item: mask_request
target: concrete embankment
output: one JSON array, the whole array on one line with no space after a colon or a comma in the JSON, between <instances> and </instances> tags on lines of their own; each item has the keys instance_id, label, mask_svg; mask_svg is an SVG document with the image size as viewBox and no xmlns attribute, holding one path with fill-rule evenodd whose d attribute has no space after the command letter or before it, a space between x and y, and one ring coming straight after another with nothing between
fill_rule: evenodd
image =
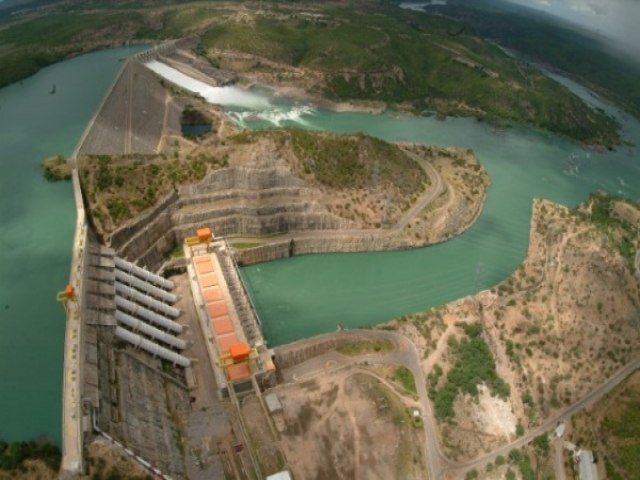
<instances>
[{"instance_id":1,"label":"concrete embankment","mask_svg":"<svg viewBox=\"0 0 640 480\"><path fill-rule=\"evenodd\" d=\"M285 369L300 364L309 359L323 354L350 343L357 342L367 342L372 340L371 336L361 332L355 331L342 331L322 335L274 348L275 362L278 369Z\"/></svg>"},{"instance_id":2,"label":"concrete embankment","mask_svg":"<svg viewBox=\"0 0 640 480\"><path fill-rule=\"evenodd\" d=\"M362 234L344 235L337 232L333 238L329 232L326 236L311 238L296 238L267 244L252 248L236 251L236 257L239 264L247 265L280 259L298 255L323 253L377 251L408 248L416 246L405 237L391 233L387 235Z\"/></svg>"}]
</instances>

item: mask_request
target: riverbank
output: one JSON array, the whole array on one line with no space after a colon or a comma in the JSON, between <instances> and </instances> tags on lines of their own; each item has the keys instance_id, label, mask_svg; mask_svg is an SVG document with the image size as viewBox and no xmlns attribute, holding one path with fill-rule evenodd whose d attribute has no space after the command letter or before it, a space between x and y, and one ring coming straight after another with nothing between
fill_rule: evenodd
<instances>
[{"instance_id":1,"label":"riverbank","mask_svg":"<svg viewBox=\"0 0 640 480\"><path fill-rule=\"evenodd\" d=\"M429 311L400 318L381 327L397 330L411 338L421 353L423 370L430 382L430 394L440 426L444 450L448 457L457 461L468 460L515 439L517 429L532 429L589 393L621 368L638 359L637 350L640 340L636 327L638 322L635 305L640 301L640 293L631 262L639 245L626 231L637 227L640 210L632 203L595 194L578 209L573 210L539 199L534 203L528 256L514 274L493 288ZM480 329L479 342L488 354L485 363L493 364L498 378L507 384L506 395L488 395L460 385L452 386L460 373L455 360L465 353L466 332L472 325ZM491 385L492 379L477 377L476 382ZM627 256L626 242L631 242L631 253Z\"/></svg>"}]
</instances>

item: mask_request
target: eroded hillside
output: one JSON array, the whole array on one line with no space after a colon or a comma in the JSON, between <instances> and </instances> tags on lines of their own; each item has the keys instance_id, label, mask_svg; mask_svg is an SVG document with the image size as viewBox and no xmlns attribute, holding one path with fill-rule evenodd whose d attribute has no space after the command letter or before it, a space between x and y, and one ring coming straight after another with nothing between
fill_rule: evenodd
<instances>
[{"instance_id":1,"label":"eroded hillside","mask_svg":"<svg viewBox=\"0 0 640 480\"><path fill-rule=\"evenodd\" d=\"M253 217L272 216L275 208L294 212L302 208L325 216L321 224L310 224L302 229L370 230L395 228L418 244L441 240L467 227L479 213L489 184L488 176L471 151L420 146L391 144L365 135L342 136L293 130L273 131L231 133L222 139L211 141L182 141L167 144L166 152L155 155L111 155L85 156L80 159L80 176L94 224L99 234L105 236L140 214L150 209L172 192L181 192L182 200L172 216L181 224L208 216L233 215L238 208L250 208ZM261 232L270 234L287 232L290 228L283 223L279 230ZM252 234L239 227L234 234ZM261 171L262 180L250 180ZM433 230L426 227L436 224L441 225Z\"/></svg>"},{"instance_id":2,"label":"eroded hillside","mask_svg":"<svg viewBox=\"0 0 640 480\"><path fill-rule=\"evenodd\" d=\"M623 367L639 357L640 335L640 296L637 259L640 207L632 202L597 194L574 210L543 200L535 200L528 257L509 278L496 287L437 309L397 320L385 328L396 328L410 336L424 355L423 368L428 378L429 393L439 422L442 445L448 457L454 460L468 459L513 440L588 394Z\"/></svg>"}]
</instances>

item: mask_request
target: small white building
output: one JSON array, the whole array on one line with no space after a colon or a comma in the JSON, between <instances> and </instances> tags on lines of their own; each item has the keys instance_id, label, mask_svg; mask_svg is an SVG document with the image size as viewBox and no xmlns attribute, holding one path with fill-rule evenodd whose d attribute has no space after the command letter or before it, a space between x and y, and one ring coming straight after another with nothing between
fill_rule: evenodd
<instances>
[{"instance_id":1,"label":"small white building","mask_svg":"<svg viewBox=\"0 0 640 480\"><path fill-rule=\"evenodd\" d=\"M266 395L265 394L264 398L268 410L271 415L275 415L281 413L282 413L283 409L282 405L278 397L275 393L270 393Z\"/></svg>"},{"instance_id":2,"label":"small white building","mask_svg":"<svg viewBox=\"0 0 640 480\"><path fill-rule=\"evenodd\" d=\"M285 470L268 476L265 480L292 480L292 478L289 472Z\"/></svg>"},{"instance_id":3,"label":"small white building","mask_svg":"<svg viewBox=\"0 0 640 480\"><path fill-rule=\"evenodd\" d=\"M584 450L580 449L574 453L574 457L577 463L578 463L579 477L580 480L598 480L598 475L592 451L588 450Z\"/></svg>"}]
</instances>

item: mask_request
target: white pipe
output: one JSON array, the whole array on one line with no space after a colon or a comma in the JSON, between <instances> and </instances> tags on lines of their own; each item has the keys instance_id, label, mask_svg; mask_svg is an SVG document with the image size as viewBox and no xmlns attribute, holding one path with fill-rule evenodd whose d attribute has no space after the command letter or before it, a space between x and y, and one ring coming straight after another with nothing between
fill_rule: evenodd
<instances>
[{"instance_id":1,"label":"white pipe","mask_svg":"<svg viewBox=\"0 0 640 480\"><path fill-rule=\"evenodd\" d=\"M131 314L141 319L154 324L160 326L177 333L181 333L183 330L183 326L176 322L154 312L143 307L116 294L115 299L115 303L118 308L126 310Z\"/></svg>"},{"instance_id":2,"label":"white pipe","mask_svg":"<svg viewBox=\"0 0 640 480\"><path fill-rule=\"evenodd\" d=\"M121 282L144 292L154 297L167 303L174 304L177 300L177 296L163 289L153 285L139 278L129 274L117 268L115 272L116 279Z\"/></svg>"},{"instance_id":3,"label":"white pipe","mask_svg":"<svg viewBox=\"0 0 640 480\"><path fill-rule=\"evenodd\" d=\"M114 259L116 267L122 270L130 273L138 277L150 282L167 290L172 290L175 286L173 282L161 276L151 272L136 265L121 258L116 256Z\"/></svg>"},{"instance_id":4,"label":"white pipe","mask_svg":"<svg viewBox=\"0 0 640 480\"><path fill-rule=\"evenodd\" d=\"M119 310L116 310L115 317L117 321L131 328L135 332L140 332L146 335L162 342L177 349L184 350L187 342L148 324L129 315Z\"/></svg>"},{"instance_id":5,"label":"white pipe","mask_svg":"<svg viewBox=\"0 0 640 480\"><path fill-rule=\"evenodd\" d=\"M117 281L114 284L117 293L126 298L134 300L135 302L160 312L172 318L177 318L180 314L180 310L174 307L167 305L164 303L140 292Z\"/></svg>"},{"instance_id":6,"label":"white pipe","mask_svg":"<svg viewBox=\"0 0 640 480\"><path fill-rule=\"evenodd\" d=\"M115 334L117 337L130 343L136 347L140 348L154 355L164 359L174 364L185 368L190 365L190 360L185 357L146 339L119 326L117 326L115 330Z\"/></svg>"}]
</instances>

